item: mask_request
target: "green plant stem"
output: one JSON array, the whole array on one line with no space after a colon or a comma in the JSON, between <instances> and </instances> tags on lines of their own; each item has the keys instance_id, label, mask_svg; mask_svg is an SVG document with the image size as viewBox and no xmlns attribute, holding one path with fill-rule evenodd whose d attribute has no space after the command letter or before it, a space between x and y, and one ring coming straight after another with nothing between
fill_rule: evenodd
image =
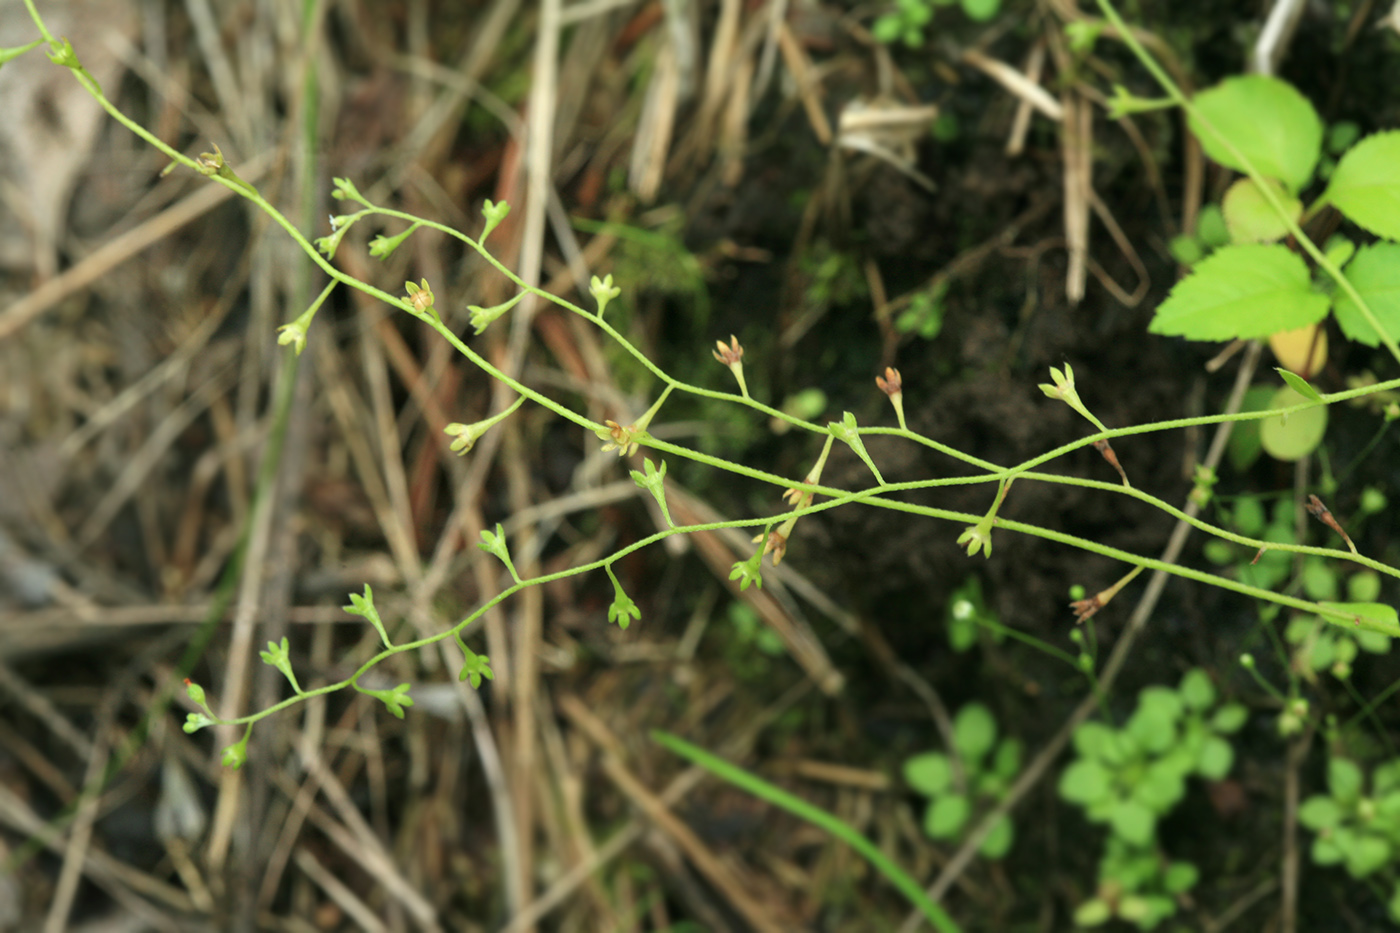
<instances>
[{"instance_id":1,"label":"green plant stem","mask_svg":"<svg viewBox=\"0 0 1400 933\"><path fill-rule=\"evenodd\" d=\"M842 820L711 753L668 732L653 730L650 737L662 746L754 796L770 803L816 826L849 845L861 855L907 898L941 933L960 933L961 927L937 904L928 896L917 882L864 836Z\"/></svg>"}]
</instances>

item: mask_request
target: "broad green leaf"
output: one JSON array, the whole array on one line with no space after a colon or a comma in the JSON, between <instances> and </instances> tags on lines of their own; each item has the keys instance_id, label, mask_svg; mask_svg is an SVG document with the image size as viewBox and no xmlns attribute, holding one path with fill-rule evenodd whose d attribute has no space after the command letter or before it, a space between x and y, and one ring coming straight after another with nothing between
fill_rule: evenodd
<instances>
[{"instance_id":1,"label":"broad green leaf","mask_svg":"<svg viewBox=\"0 0 1400 933\"><path fill-rule=\"evenodd\" d=\"M1058 786L1060 796L1067 801L1084 805L1089 805L1106 798L1110 791L1111 783L1111 774L1096 762L1080 759L1071 764L1063 773Z\"/></svg>"},{"instance_id":2,"label":"broad green leaf","mask_svg":"<svg viewBox=\"0 0 1400 933\"><path fill-rule=\"evenodd\" d=\"M979 849L980 854L986 858L994 860L1003 858L1009 850L1014 840L1014 826L1008 817L1003 815L985 837Z\"/></svg>"},{"instance_id":3,"label":"broad green leaf","mask_svg":"<svg viewBox=\"0 0 1400 933\"><path fill-rule=\"evenodd\" d=\"M1294 193L1307 183L1320 156L1324 128L1312 104L1292 86L1279 79L1261 76L1233 77L1197 95L1194 102L1201 115L1262 175L1282 182ZM1230 168L1243 172L1246 166L1226 148L1221 139L1192 117L1189 122L1210 159Z\"/></svg>"},{"instance_id":4,"label":"broad green leaf","mask_svg":"<svg viewBox=\"0 0 1400 933\"><path fill-rule=\"evenodd\" d=\"M1400 636L1400 619L1396 609L1386 604L1371 602L1342 603L1320 602L1322 606L1345 613L1352 617L1356 625L1363 626L1371 631L1392 636ZM1337 624L1330 616L1327 621Z\"/></svg>"},{"instance_id":5,"label":"broad green leaf","mask_svg":"<svg viewBox=\"0 0 1400 933\"><path fill-rule=\"evenodd\" d=\"M1391 847L1385 839L1375 836L1363 835L1357 837L1355 844L1345 849L1346 865L1348 871L1353 877L1360 878L1367 876L1387 863L1391 856Z\"/></svg>"},{"instance_id":6,"label":"broad green leaf","mask_svg":"<svg viewBox=\"0 0 1400 933\"><path fill-rule=\"evenodd\" d=\"M985 22L993 18L1000 11L1001 0L961 0L961 5L964 13L971 19L978 22Z\"/></svg>"},{"instance_id":7,"label":"broad green leaf","mask_svg":"<svg viewBox=\"0 0 1400 933\"><path fill-rule=\"evenodd\" d=\"M1349 219L1363 228L1379 236L1400 241L1400 129L1370 135L1344 154L1333 173L1322 199L1337 208Z\"/></svg>"},{"instance_id":8,"label":"broad green leaf","mask_svg":"<svg viewBox=\"0 0 1400 933\"><path fill-rule=\"evenodd\" d=\"M1339 803L1350 805L1360 798L1363 782L1363 775L1359 766L1351 760L1338 757L1331 757L1328 762L1327 775L1327 783L1330 794Z\"/></svg>"},{"instance_id":9,"label":"broad green leaf","mask_svg":"<svg viewBox=\"0 0 1400 933\"><path fill-rule=\"evenodd\" d=\"M925 834L932 839L947 839L957 837L971 814L971 805L968 799L961 795L949 795L938 798L932 802L926 813L924 824Z\"/></svg>"},{"instance_id":10,"label":"broad green leaf","mask_svg":"<svg viewBox=\"0 0 1400 933\"><path fill-rule=\"evenodd\" d=\"M1227 191L1222 201L1222 211L1233 243L1271 243L1283 239L1289 231L1284 219L1275 211L1257 185L1248 177L1236 181ZM1282 204L1291 221L1297 222L1302 213L1302 203L1286 191L1279 182L1266 179L1276 197Z\"/></svg>"},{"instance_id":11,"label":"broad green leaf","mask_svg":"<svg viewBox=\"0 0 1400 933\"><path fill-rule=\"evenodd\" d=\"M1208 738L1202 750L1197 770L1200 775L1208 780L1221 780L1228 774L1233 764L1234 754L1233 748L1227 740L1217 737Z\"/></svg>"},{"instance_id":12,"label":"broad green leaf","mask_svg":"<svg viewBox=\"0 0 1400 933\"><path fill-rule=\"evenodd\" d=\"M1164 886L1168 893L1175 895L1183 893L1195 886L1199 879L1199 870L1190 862L1179 861L1171 863L1164 874Z\"/></svg>"},{"instance_id":13,"label":"broad green leaf","mask_svg":"<svg viewBox=\"0 0 1400 933\"><path fill-rule=\"evenodd\" d=\"M1211 728L1217 733L1230 734L1236 732L1244 725L1248 718L1248 711L1246 707L1240 704L1233 703L1227 704L1216 711L1211 720Z\"/></svg>"},{"instance_id":14,"label":"broad green leaf","mask_svg":"<svg viewBox=\"0 0 1400 933\"><path fill-rule=\"evenodd\" d=\"M1109 822L1115 834L1128 843L1139 846L1145 846L1151 841L1155 831L1156 817L1154 813L1141 804L1131 801L1124 801L1114 809Z\"/></svg>"},{"instance_id":15,"label":"broad green leaf","mask_svg":"<svg viewBox=\"0 0 1400 933\"><path fill-rule=\"evenodd\" d=\"M946 755L936 752L930 752L915 756L905 761L902 769L905 781L911 789L925 796L933 797L941 793L951 785L953 773L951 763Z\"/></svg>"},{"instance_id":16,"label":"broad green leaf","mask_svg":"<svg viewBox=\"0 0 1400 933\"><path fill-rule=\"evenodd\" d=\"M1177 284L1155 313L1149 332L1198 340L1252 339L1265 337L1277 331L1297 328L1320 321L1327 314L1328 298L1312 290L1307 266L1299 256L1280 245L1237 245L1222 248L1198 264L1190 275Z\"/></svg>"},{"instance_id":17,"label":"broad green leaf","mask_svg":"<svg viewBox=\"0 0 1400 933\"><path fill-rule=\"evenodd\" d=\"M979 761L995 744L997 736L996 720L984 704L973 702L963 707L955 717L953 727L955 747L964 760L971 762Z\"/></svg>"},{"instance_id":18,"label":"broad green leaf","mask_svg":"<svg viewBox=\"0 0 1400 933\"><path fill-rule=\"evenodd\" d=\"M1216 697L1216 690L1208 674L1202 668L1193 668L1183 677L1178 691L1182 700L1190 709L1198 711L1204 710L1214 704Z\"/></svg>"},{"instance_id":19,"label":"broad green leaf","mask_svg":"<svg viewBox=\"0 0 1400 933\"><path fill-rule=\"evenodd\" d=\"M1315 831L1332 828L1338 825L1342 820L1342 811L1335 800L1325 795L1316 795L1307 799L1300 807L1298 813L1298 818L1301 823L1308 828Z\"/></svg>"},{"instance_id":20,"label":"broad green leaf","mask_svg":"<svg viewBox=\"0 0 1400 933\"><path fill-rule=\"evenodd\" d=\"M1314 407L1294 412L1287 416L1276 416L1262 420L1260 424L1260 437L1264 449L1276 459L1291 462L1299 460L1311 453L1319 446L1325 433L1328 420L1327 407L1319 405ZM1285 387L1278 390L1273 396L1269 407L1274 409L1290 407L1310 401L1291 388Z\"/></svg>"},{"instance_id":21,"label":"broad green leaf","mask_svg":"<svg viewBox=\"0 0 1400 933\"><path fill-rule=\"evenodd\" d=\"M1345 276L1369 307L1391 339L1400 339L1400 244L1381 242L1361 248L1346 269ZM1365 320L1356 304L1344 293L1339 291L1335 297L1335 311L1339 327L1348 338L1372 347L1378 346L1380 340L1375 331Z\"/></svg>"}]
</instances>

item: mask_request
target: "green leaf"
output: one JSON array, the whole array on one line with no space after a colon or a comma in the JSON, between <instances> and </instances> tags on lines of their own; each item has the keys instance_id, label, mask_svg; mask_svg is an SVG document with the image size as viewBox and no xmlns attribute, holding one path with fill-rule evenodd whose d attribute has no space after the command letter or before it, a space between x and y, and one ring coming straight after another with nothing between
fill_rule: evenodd
<instances>
[{"instance_id":1,"label":"green leaf","mask_svg":"<svg viewBox=\"0 0 1400 933\"><path fill-rule=\"evenodd\" d=\"M974 702L966 705L958 712L953 723L954 743L959 754L966 762L979 762L994 745L997 737L997 726L992 714L984 704Z\"/></svg>"},{"instance_id":2,"label":"green leaf","mask_svg":"<svg viewBox=\"0 0 1400 933\"><path fill-rule=\"evenodd\" d=\"M1191 862L1179 861L1170 864L1163 876L1164 887L1169 894L1176 895L1184 893L1196 885L1199 879L1199 870Z\"/></svg>"},{"instance_id":3,"label":"green leaf","mask_svg":"<svg viewBox=\"0 0 1400 933\"><path fill-rule=\"evenodd\" d=\"M1094 761L1080 759L1071 764L1062 774L1058 786L1060 796L1069 802L1087 806L1106 798L1111 789L1111 775L1103 766Z\"/></svg>"},{"instance_id":4,"label":"green leaf","mask_svg":"<svg viewBox=\"0 0 1400 933\"><path fill-rule=\"evenodd\" d=\"M1194 115L1188 119L1207 155L1221 165L1243 172L1246 164L1228 151L1218 133L1263 176L1283 182L1290 191L1297 191L1307 183L1321 154L1323 125L1311 103L1287 82L1261 75L1229 78L1215 87L1198 94L1194 102L1199 112L1213 127L1216 133L1209 132Z\"/></svg>"},{"instance_id":5,"label":"green leaf","mask_svg":"<svg viewBox=\"0 0 1400 933\"><path fill-rule=\"evenodd\" d=\"M43 44L44 39L38 39L26 45L15 47L9 47L0 49L0 67L12 60L40 45Z\"/></svg>"},{"instance_id":6,"label":"green leaf","mask_svg":"<svg viewBox=\"0 0 1400 933\"><path fill-rule=\"evenodd\" d=\"M1114 808L1109 821L1114 833L1125 841L1133 845L1144 846L1151 842L1155 831L1156 817L1154 813L1140 803L1133 801L1124 801Z\"/></svg>"},{"instance_id":7,"label":"green leaf","mask_svg":"<svg viewBox=\"0 0 1400 933\"><path fill-rule=\"evenodd\" d=\"M1400 635L1400 619L1395 608L1385 604L1370 602L1343 603L1321 602L1322 606L1342 612L1352 617L1355 624L1365 626L1372 631L1395 637ZM1330 616L1327 621L1337 624Z\"/></svg>"},{"instance_id":8,"label":"green leaf","mask_svg":"<svg viewBox=\"0 0 1400 933\"><path fill-rule=\"evenodd\" d=\"M1233 764L1234 754L1233 748L1228 741L1217 736L1212 736L1206 740L1200 754L1197 770L1200 775L1208 780L1222 780L1229 772Z\"/></svg>"},{"instance_id":9,"label":"green leaf","mask_svg":"<svg viewBox=\"0 0 1400 933\"><path fill-rule=\"evenodd\" d=\"M1216 699L1216 689L1208 674L1200 668L1193 668L1183 677L1178 691L1182 700L1188 708L1198 711L1203 711L1213 705Z\"/></svg>"},{"instance_id":10,"label":"green leaf","mask_svg":"<svg viewBox=\"0 0 1400 933\"><path fill-rule=\"evenodd\" d=\"M1272 243L1283 239L1289 231L1284 219L1278 214L1252 179L1242 178L1230 186L1222 200L1222 209L1233 243ZM1266 179L1290 219L1296 223L1302 215L1302 203L1286 191L1279 182Z\"/></svg>"},{"instance_id":11,"label":"green leaf","mask_svg":"<svg viewBox=\"0 0 1400 933\"><path fill-rule=\"evenodd\" d=\"M1343 847L1347 870L1354 878L1363 878L1384 866L1390 859L1392 850L1388 842L1380 837L1367 834L1356 837L1354 845Z\"/></svg>"},{"instance_id":12,"label":"green leaf","mask_svg":"<svg viewBox=\"0 0 1400 933\"><path fill-rule=\"evenodd\" d=\"M929 839L950 839L956 837L965 825L971 814L971 805L967 798L961 795L948 795L935 799L927 809L924 822L924 830Z\"/></svg>"},{"instance_id":13,"label":"green leaf","mask_svg":"<svg viewBox=\"0 0 1400 933\"><path fill-rule=\"evenodd\" d=\"M1197 222L1196 234L1204 244L1212 249L1217 249L1228 244L1230 240L1229 232L1222 209L1218 205L1208 204L1201 209Z\"/></svg>"},{"instance_id":14,"label":"green leaf","mask_svg":"<svg viewBox=\"0 0 1400 933\"><path fill-rule=\"evenodd\" d=\"M1022 743L1018 739L1012 738L1006 738L998 746L992 763L992 773L1003 782L1009 783L1020 771L1023 751Z\"/></svg>"},{"instance_id":15,"label":"green leaf","mask_svg":"<svg viewBox=\"0 0 1400 933\"><path fill-rule=\"evenodd\" d=\"M1400 244L1382 242L1363 247L1345 270L1345 276L1374 314L1385 333L1393 339L1400 339ZM1362 316L1359 308L1349 296L1339 290L1334 300L1336 318L1341 329L1348 338L1372 347L1379 346L1380 340L1375 330Z\"/></svg>"},{"instance_id":16,"label":"green leaf","mask_svg":"<svg viewBox=\"0 0 1400 933\"><path fill-rule=\"evenodd\" d=\"M1261 420L1260 425L1260 437L1264 450L1277 459L1290 462L1299 460L1313 452L1320 444L1325 434L1328 420L1327 407L1319 405L1283 416L1276 416ZM1271 400L1269 407L1273 409L1285 408L1310 401L1291 388L1286 387L1278 390Z\"/></svg>"},{"instance_id":17,"label":"green leaf","mask_svg":"<svg viewBox=\"0 0 1400 933\"><path fill-rule=\"evenodd\" d=\"M924 796L932 797L940 794L952 784L953 771L950 760L947 755L937 752L929 752L912 757L904 762L902 770L904 779L911 789Z\"/></svg>"},{"instance_id":18,"label":"green leaf","mask_svg":"<svg viewBox=\"0 0 1400 933\"><path fill-rule=\"evenodd\" d=\"M987 859L996 860L1003 858L1009 851L1014 840L1014 826L1009 817L1003 815L993 826L979 848L980 854Z\"/></svg>"},{"instance_id":19,"label":"green leaf","mask_svg":"<svg viewBox=\"0 0 1400 933\"><path fill-rule=\"evenodd\" d=\"M1298 819L1306 827L1314 831L1333 828L1341 823L1342 811L1335 800L1326 795L1314 795L1306 800L1299 808Z\"/></svg>"},{"instance_id":20,"label":"green leaf","mask_svg":"<svg viewBox=\"0 0 1400 933\"><path fill-rule=\"evenodd\" d=\"M1113 907L1104 900L1096 897L1081 904L1074 911L1073 920L1077 927L1099 927L1113 918Z\"/></svg>"},{"instance_id":21,"label":"green leaf","mask_svg":"<svg viewBox=\"0 0 1400 933\"><path fill-rule=\"evenodd\" d=\"M1400 129L1370 135L1345 153L1334 170L1322 200L1333 205L1353 222L1377 236L1400 241Z\"/></svg>"},{"instance_id":22,"label":"green leaf","mask_svg":"<svg viewBox=\"0 0 1400 933\"><path fill-rule=\"evenodd\" d=\"M1224 247L1194 266L1193 272L1175 286L1166 300L1158 308L1148 330L1154 333L1200 340L1254 339L1316 323L1327 314L1328 298L1312 290L1308 268L1300 257L1282 245L1237 245Z\"/></svg>"},{"instance_id":23,"label":"green leaf","mask_svg":"<svg viewBox=\"0 0 1400 933\"><path fill-rule=\"evenodd\" d=\"M1217 710L1211 720L1211 727L1215 732L1225 734L1232 734L1240 729L1248 719L1248 709L1241 704L1233 703L1224 706Z\"/></svg>"},{"instance_id":24,"label":"green leaf","mask_svg":"<svg viewBox=\"0 0 1400 933\"><path fill-rule=\"evenodd\" d=\"M1278 367L1274 367L1287 385L1300 395L1310 401L1321 402L1322 398L1319 392L1304 378L1288 370Z\"/></svg>"},{"instance_id":25,"label":"green leaf","mask_svg":"<svg viewBox=\"0 0 1400 933\"><path fill-rule=\"evenodd\" d=\"M1168 812L1178 803L1185 793L1185 783L1179 770L1173 767L1159 766L1144 771L1140 781L1133 791L1132 799L1154 813L1164 814Z\"/></svg>"},{"instance_id":26,"label":"green leaf","mask_svg":"<svg viewBox=\"0 0 1400 933\"><path fill-rule=\"evenodd\" d=\"M978 22L985 22L994 18L1001 8L1001 0L961 0L961 5L964 13L972 20Z\"/></svg>"},{"instance_id":27,"label":"green leaf","mask_svg":"<svg viewBox=\"0 0 1400 933\"><path fill-rule=\"evenodd\" d=\"M1324 866L1339 864L1344 858L1342 851L1333 838L1320 836L1315 839L1311 849L1311 858L1315 865Z\"/></svg>"},{"instance_id":28,"label":"green leaf","mask_svg":"<svg viewBox=\"0 0 1400 933\"><path fill-rule=\"evenodd\" d=\"M1328 788L1332 797L1341 804L1351 804L1360 798L1363 781L1363 775L1359 766L1353 761L1333 756L1328 762L1327 779Z\"/></svg>"},{"instance_id":29,"label":"green leaf","mask_svg":"<svg viewBox=\"0 0 1400 933\"><path fill-rule=\"evenodd\" d=\"M1089 722L1077 727L1073 737L1073 743L1082 758L1107 759L1115 737L1114 730L1100 722Z\"/></svg>"}]
</instances>

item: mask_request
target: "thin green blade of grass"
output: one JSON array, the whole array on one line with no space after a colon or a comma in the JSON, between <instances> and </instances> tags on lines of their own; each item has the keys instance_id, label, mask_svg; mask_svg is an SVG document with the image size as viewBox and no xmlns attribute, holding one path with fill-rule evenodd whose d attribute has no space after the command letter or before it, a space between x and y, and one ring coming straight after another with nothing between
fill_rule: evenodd
<instances>
[{"instance_id":1,"label":"thin green blade of grass","mask_svg":"<svg viewBox=\"0 0 1400 933\"><path fill-rule=\"evenodd\" d=\"M942 933L961 933L961 927L937 904L930 898L916 881L865 837L840 819L721 758L670 733L660 730L652 730L651 737L665 748L753 795L819 827L849 845L860 854L892 884Z\"/></svg>"}]
</instances>

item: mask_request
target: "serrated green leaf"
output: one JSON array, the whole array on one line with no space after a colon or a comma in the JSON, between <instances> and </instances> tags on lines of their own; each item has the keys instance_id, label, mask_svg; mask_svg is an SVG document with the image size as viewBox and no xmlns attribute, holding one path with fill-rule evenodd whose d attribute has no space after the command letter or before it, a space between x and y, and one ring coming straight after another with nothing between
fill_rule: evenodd
<instances>
[{"instance_id":1,"label":"serrated green leaf","mask_svg":"<svg viewBox=\"0 0 1400 933\"><path fill-rule=\"evenodd\" d=\"M1382 242L1361 248L1345 270L1345 276L1377 318L1383 330L1393 339L1400 339L1400 244ZM1348 338L1372 347L1379 346L1380 340L1374 329L1365 320L1355 302L1340 290L1335 297L1335 312L1339 326Z\"/></svg>"},{"instance_id":2,"label":"serrated green leaf","mask_svg":"<svg viewBox=\"0 0 1400 933\"><path fill-rule=\"evenodd\" d=\"M1191 274L1176 285L1166 300L1159 306L1148 330L1154 333L1200 340L1253 339L1315 323L1327 315L1328 298L1312 290L1308 268L1300 257L1281 245L1237 245L1224 247L1195 266Z\"/></svg>"},{"instance_id":3,"label":"serrated green leaf","mask_svg":"<svg viewBox=\"0 0 1400 933\"><path fill-rule=\"evenodd\" d=\"M1297 191L1307 183L1321 154L1323 125L1311 103L1287 82L1274 78L1256 75L1231 78L1195 97L1194 103L1201 115L1263 176L1283 182L1290 191ZM1246 166L1229 151L1218 137L1192 116L1189 120L1192 129L1200 139L1207 156L1221 165L1243 172Z\"/></svg>"},{"instance_id":4,"label":"serrated green leaf","mask_svg":"<svg viewBox=\"0 0 1400 933\"><path fill-rule=\"evenodd\" d=\"M1400 129L1369 135L1342 156L1330 179L1322 200L1333 205L1352 221L1372 233L1393 240L1400 240Z\"/></svg>"}]
</instances>

